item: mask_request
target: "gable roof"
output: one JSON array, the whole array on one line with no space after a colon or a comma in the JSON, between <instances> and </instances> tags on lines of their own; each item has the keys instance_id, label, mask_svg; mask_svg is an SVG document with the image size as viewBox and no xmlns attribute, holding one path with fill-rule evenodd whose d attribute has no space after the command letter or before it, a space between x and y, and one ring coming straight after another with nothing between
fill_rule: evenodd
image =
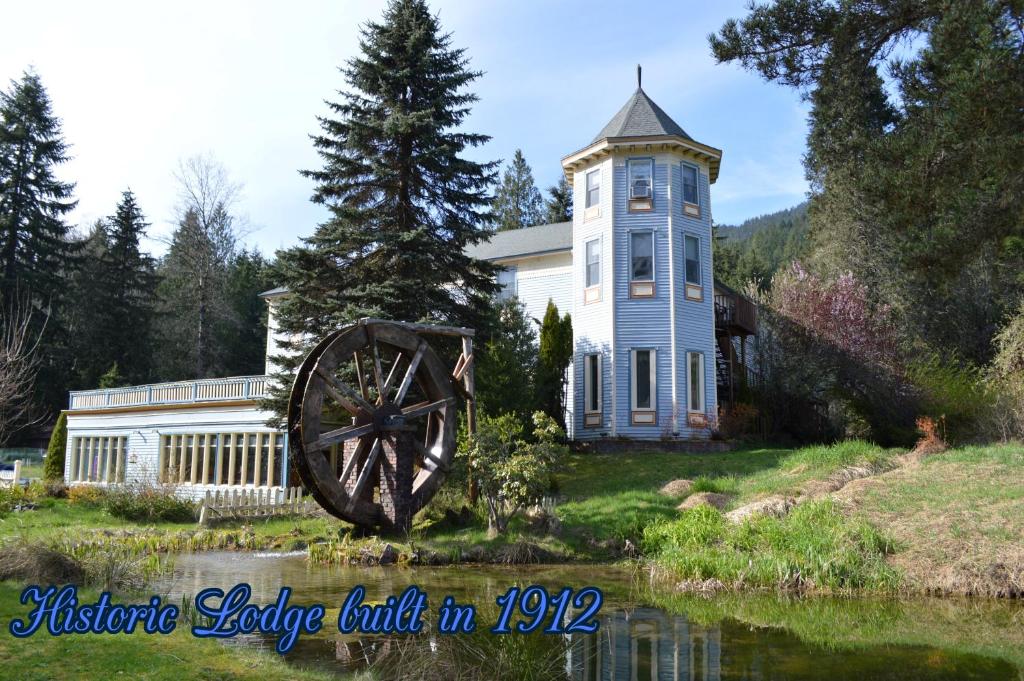
<instances>
[{"instance_id":1,"label":"gable roof","mask_svg":"<svg viewBox=\"0 0 1024 681\"><path fill-rule=\"evenodd\" d=\"M665 135L679 136L689 140L693 140L670 116L648 97L642 88L638 88L627 102L592 140L592 144L607 138L642 137Z\"/></svg>"},{"instance_id":2,"label":"gable roof","mask_svg":"<svg viewBox=\"0 0 1024 681\"><path fill-rule=\"evenodd\" d=\"M514 257L522 257L571 250L572 246L572 222L560 222L519 229L497 232L489 240L467 247L466 254L479 260L495 260Z\"/></svg>"}]
</instances>

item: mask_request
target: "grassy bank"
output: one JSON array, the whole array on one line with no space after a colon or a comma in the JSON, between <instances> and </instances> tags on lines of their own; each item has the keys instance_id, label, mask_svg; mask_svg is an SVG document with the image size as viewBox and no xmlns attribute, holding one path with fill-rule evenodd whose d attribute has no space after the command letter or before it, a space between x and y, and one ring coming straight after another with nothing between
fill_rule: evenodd
<instances>
[{"instance_id":1,"label":"grassy bank","mask_svg":"<svg viewBox=\"0 0 1024 681\"><path fill-rule=\"evenodd\" d=\"M482 510L461 510L465 498L449 489L420 514L410 535L385 540L356 537L351 527L327 516L238 521L207 529L188 523L137 524L114 517L98 507L45 498L36 510L11 513L0 520L0 538L42 543L74 552L93 545L113 544L140 552L211 550L309 550L311 560L327 563L373 562L391 542L401 563L610 561L640 557L655 566L668 585L702 589L745 588L825 591L929 592L1007 595L1024 591L1024 447L1012 445L960 448L917 461L863 442L847 442L832 446L795 449L751 448L722 453L688 454L638 451L613 454L572 454L556 480L561 498L552 515L516 519L506 535L489 539ZM730 511L770 497L803 502L777 515L753 515L737 523L726 517ZM720 509L702 505L683 511L676 507L703 493L716 493ZM692 482L667 493L661 491L665 483L684 479Z\"/></svg>"},{"instance_id":2,"label":"grassy bank","mask_svg":"<svg viewBox=\"0 0 1024 681\"><path fill-rule=\"evenodd\" d=\"M287 666L278 656L241 648L225 646L211 639L199 639L192 636L187 624L179 623L175 631L168 635L149 635L139 632L129 635L50 636L45 631L23 639L14 638L6 630L6 625L14 618L24 618L29 608L18 603L22 586L9 582L0 582L0 619L5 629L0 636L0 664L4 678L28 681L36 679L100 679L121 676L125 678L173 681L219 679L289 679L315 681L332 677ZM85 603L99 596L96 592L81 590L80 595ZM117 602L131 602L125 598Z\"/></svg>"}]
</instances>

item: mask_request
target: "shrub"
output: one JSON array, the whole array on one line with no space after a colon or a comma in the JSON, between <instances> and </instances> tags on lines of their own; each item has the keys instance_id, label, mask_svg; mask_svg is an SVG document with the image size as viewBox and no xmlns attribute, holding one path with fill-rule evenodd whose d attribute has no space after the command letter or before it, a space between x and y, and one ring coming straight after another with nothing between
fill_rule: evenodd
<instances>
[{"instance_id":1,"label":"shrub","mask_svg":"<svg viewBox=\"0 0 1024 681\"><path fill-rule=\"evenodd\" d=\"M54 549L40 545L19 542L6 544L0 548L0 580L13 580L38 584L53 584L82 583L84 576L84 570L78 561Z\"/></svg>"},{"instance_id":2,"label":"shrub","mask_svg":"<svg viewBox=\"0 0 1024 681\"><path fill-rule=\"evenodd\" d=\"M4 516L16 509L17 507L35 503L42 495L42 487L36 483L27 487L16 485L8 487L0 487L0 517Z\"/></svg>"},{"instance_id":3,"label":"shrub","mask_svg":"<svg viewBox=\"0 0 1024 681\"><path fill-rule=\"evenodd\" d=\"M43 479L47 481L63 480L64 475L67 435L67 415L62 411L51 434L44 463Z\"/></svg>"},{"instance_id":4,"label":"shrub","mask_svg":"<svg viewBox=\"0 0 1024 681\"><path fill-rule=\"evenodd\" d=\"M103 502L106 511L116 517L137 522L188 522L196 520L197 508L193 502L174 496L173 488L144 485L134 485L117 488L107 493Z\"/></svg>"},{"instance_id":5,"label":"shrub","mask_svg":"<svg viewBox=\"0 0 1024 681\"><path fill-rule=\"evenodd\" d=\"M107 493L105 489L97 486L85 485L76 485L69 488L67 495L69 503L88 506L101 506Z\"/></svg>"},{"instance_id":6,"label":"shrub","mask_svg":"<svg viewBox=\"0 0 1024 681\"><path fill-rule=\"evenodd\" d=\"M943 358L935 354L929 354L910 363L907 376L919 393L921 405L921 415L935 422L942 421L945 425L944 437L953 442L963 442L977 433L982 417L991 407L991 400L981 371L969 363L962 363L953 358Z\"/></svg>"},{"instance_id":7,"label":"shrub","mask_svg":"<svg viewBox=\"0 0 1024 681\"><path fill-rule=\"evenodd\" d=\"M44 492L46 497L57 499L64 499L68 497L68 488L63 480L48 480L44 482Z\"/></svg>"},{"instance_id":8,"label":"shrub","mask_svg":"<svg viewBox=\"0 0 1024 681\"><path fill-rule=\"evenodd\" d=\"M988 423L994 434L1003 440L1024 439L1024 301L1015 314L1011 316L994 338L996 354L986 374L987 383L993 396L993 404L988 417Z\"/></svg>"},{"instance_id":9,"label":"shrub","mask_svg":"<svg viewBox=\"0 0 1024 681\"><path fill-rule=\"evenodd\" d=\"M559 459L567 454L567 447L559 443L564 439L564 433L551 417L539 411L533 414L534 442L527 442L523 437L523 429L515 415L509 413L493 418L482 416L469 452L471 472L487 505L489 532L505 532L510 520L527 505L540 499L547 490Z\"/></svg>"}]
</instances>

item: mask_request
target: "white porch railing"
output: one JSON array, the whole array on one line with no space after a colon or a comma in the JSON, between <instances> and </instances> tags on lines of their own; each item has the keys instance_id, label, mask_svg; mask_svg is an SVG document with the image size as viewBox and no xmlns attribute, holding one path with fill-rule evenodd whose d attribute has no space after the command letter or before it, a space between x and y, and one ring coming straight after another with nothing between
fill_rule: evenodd
<instances>
[{"instance_id":1,"label":"white porch railing","mask_svg":"<svg viewBox=\"0 0 1024 681\"><path fill-rule=\"evenodd\" d=\"M20 484L22 461L18 460L14 462L12 470L6 470L0 471L0 487L14 487Z\"/></svg>"},{"instance_id":2,"label":"white porch railing","mask_svg":"<svg viewBox=\"0 0 1024 681\"><path fill-rule=\"evenodd\" d=\"M216 379L205 379L181 382L164 383L117 388L74 391L70 392L69 407L70 411L116 407L198 403L261 398L267 394L267 376L245 376Z\"/></svg>"}]
</instances>

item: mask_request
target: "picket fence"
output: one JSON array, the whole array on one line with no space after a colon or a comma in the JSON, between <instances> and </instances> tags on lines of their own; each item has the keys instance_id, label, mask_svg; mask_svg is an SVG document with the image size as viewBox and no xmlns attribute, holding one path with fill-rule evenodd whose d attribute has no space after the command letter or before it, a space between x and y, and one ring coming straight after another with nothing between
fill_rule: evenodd
<instances>
[{"instance_id":1,"label":"picket fence","mask_svg":"<svg viewBox=\"0 0 1024 681\"><path fill-rule=\"evenodd\" d=\"M199 524L207 524L215 519L242 518L255 518L288 515L298 515L316 512L321 507L310 497L303 497L301 487L291 487L284 489L263 489L206 491L200 511Z\"/></svg>"}]
</instances>

